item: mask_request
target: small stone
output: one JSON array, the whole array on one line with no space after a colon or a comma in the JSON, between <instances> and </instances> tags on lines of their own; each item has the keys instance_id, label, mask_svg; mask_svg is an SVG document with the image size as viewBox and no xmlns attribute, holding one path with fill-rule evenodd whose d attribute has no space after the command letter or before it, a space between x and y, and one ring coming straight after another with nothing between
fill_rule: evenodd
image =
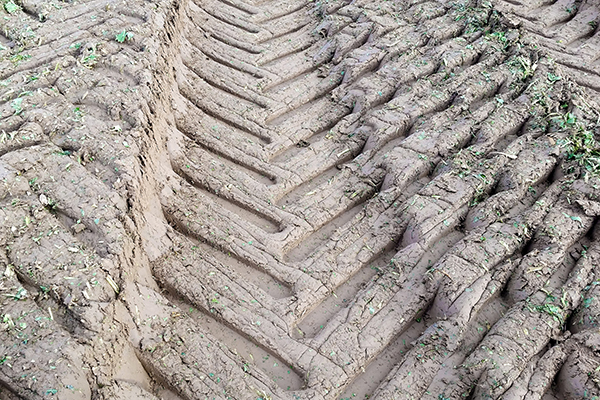
<instances>
[{"instance_id":1,"label":"small stone","mask_svg":"<svg viewBox=\"0 0 600 400\"><path fill-rule=\"evenodd\" d=\"M81 223L78 223L74 225L73 224L72 228L75 233L80 233L85 230L85 225Z\"/></svg>"}]
</instances>

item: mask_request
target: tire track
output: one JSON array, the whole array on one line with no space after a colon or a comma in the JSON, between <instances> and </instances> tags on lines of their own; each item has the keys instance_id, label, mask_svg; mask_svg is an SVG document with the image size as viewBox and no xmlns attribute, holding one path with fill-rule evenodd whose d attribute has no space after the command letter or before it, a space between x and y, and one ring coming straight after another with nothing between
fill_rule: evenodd
<instances>
[{"instance_id":1,"label":"tire track","mask_svg":"<svg viewBox=\"0 0 600 400\"><path fill-rule=\"evenodd\" d=\"M597 7L589 2L528 3L497 1L492 4L474 1L324 2L204 0L124 6L97 0L67 5L54 15L46 2L23 2L0 10L10 49L1 50L0 161L0 215L8 228L0 231L2 277L4 337L18 370L26 370L30 351L18 336L38 327L51 330L34 345L46 349L49 341L80 344L71 355L64 344L57 350L69 363L61 366L77 383L63 382L36 364L37 383L4 369L0 385L25 398L67 393L65 398L126 398L127 386L142 398L161 396L161 385L182 398L332 399L357 395L377 398L527 395L569 397L593 385L594 363L578 363L569 352L595 361L592 329L598 317L591 285L595 278L597 198L595 167L594 106L573 81L594 88ZM120 371L143 371L126 384ZM34 310L34 320L14 317L26 308ZM580 384L567 376L592 376ZM565 383L546 390L555 377ZM120 354L136 355L120 364Z\"/></svg>"},{"instance_id":2,"label":"tire track","mask_svg":"<svg viewBox=\"0 0 600 400\"><path fill-rule=\"evenodd\" d=\"M269 191L241 190L285 208L285 218L294 215L308 222L310 229L301 226L292 240L282 247L283 263L314 276L327 290L317 292L293 290L299 301L291 306L300 316L311 310L375 258L392 247L402 260L401 265L414 265L437 240L460 225L468 215L475 223L486 218L466 213L477 204L494 211L500 207L487 199L508 201L502 209L513 218L520 215L516 208L531 187L519 183L509 199L499 194L517 182L530 181L542 190L557 161L549 154L557 149L548 145L546 154L531 150L548 142L533 142L541 133L535 130L528 98L539 90L526 67L535 65L530 53L506 54L505 50L518 38L504 38L505 31L490 40L490 34L477 36L469 27L490 22L491 12L468 21L466 26L454 23L446 30L426 39L411 31L420 46L431 46L425 56L416 52L403 55L412 41L387 45L386 53L372 56L376 62L366 69L358 68L343 77L335 67L322 79L321 62L281 82L269 80L259 112L246 103L247 119L269 131L270 143L255 143L239 148L247 156L259 158L268 172L271 162L292 173L284 181L278 173ZM400 305L401 289L387 294L378 291L381 301L353 288L349 308L327 314L330 321L305 338L292 331L297 338L343 369L345 374L333 380L335 387L343 388L380 354L392 351L394 337L431 304L439 309L442 293L454 293L446 286L440 289L423 280L429 270L437 271L449 256L440 254L440 261L432 265L420 265L408 279L414 301ZM264 60L283 64L286 56L291 59L320 42L299 37L306 34L302 27L272 39L255 20L247 24L236 14L236 22L220 20L257 35L255 39L248 38L243 48L273 43L273 53L266 50L254 61L257 66L270 66ZM391 34L376 31L370 22L332 29L335 45L331 61L351 70L351 55L369 54L362 48L375 38L390 41ZM447 16L448 8L414 6L414 20L437 23L455 18ZM524 242L507 244L506 252L487 261L492 266L507 260ZM522 178L508 178L515 157L531 168ZM401 220L370 234L374 221L385 220L386 213ZM456 255L455 273L473 263L484 265L483 260L468 260ZM425 185L415 194L402 196L404 189L425 178ZM309 375L306 382L308 389L321 390L322 381ZM244 74L232 79L255 81L265 74ZM278 38L294 37L295 45L280 48ZM445 119L455 122L442 131L431 133ZM277 252L263 247L253 258ZM289 321L302 333L304 325L293 318ZM460 43L451 38L459 34L469 38ZM364 311L368 304L377 304L370 315ZM270 348L283 358L287 357L277 346ZM341 133L351 139L330 140ZM245 324L235 322L235 329L246 330ZM447 159L453 159L453 167L443 167ZM263 334L249 334L263 343ZM355 325L362 331L354 342ZM585 234L589 220L579 226ZM434 287L439 297L426 294ZM271 106L267 97L283 105ZM400 321L382 330L390 320ZM393 367L394 361L384 369L384 375ZM297 345L280 345L289 351ZM451 143L444 142L449 135L454 136ZM511 272L504 271L504 284ZM326 395L342 393L340 388ZM388 82L393 73L396 81ZM325 111L336 106L336 112Z\"/></svg>"}]
</instances>

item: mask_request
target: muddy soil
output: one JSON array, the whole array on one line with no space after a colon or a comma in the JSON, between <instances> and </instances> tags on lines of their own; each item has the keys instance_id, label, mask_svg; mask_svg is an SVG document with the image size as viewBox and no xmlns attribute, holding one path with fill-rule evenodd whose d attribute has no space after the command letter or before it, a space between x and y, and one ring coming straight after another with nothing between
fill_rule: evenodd
<instances>
[{"instance_id":1,"label":"muddy soil","mask_svg":"<svg viewBox=\"0 0 600 400\"><path fill-rule=\"evenodd\" d=\"M600 212L600 8L594 0L377 0L218 0L84 1L5 0L0 11L0 399L325 399L591 399L600 397L600 234L597 223Z\"/></svg>"}]
</instances>

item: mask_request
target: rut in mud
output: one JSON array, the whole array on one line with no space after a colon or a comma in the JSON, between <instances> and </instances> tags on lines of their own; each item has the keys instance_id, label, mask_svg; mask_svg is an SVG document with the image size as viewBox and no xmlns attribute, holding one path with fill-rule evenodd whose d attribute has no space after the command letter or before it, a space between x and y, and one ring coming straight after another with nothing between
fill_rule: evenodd
<instances>
[{"instance_id":1,"label":"rut in mud","mask_svg":"<svg viewBox=\"0 0 600 400\"><path fill-rule=\"evenodd\" d=\"M597 226L599 185L600 8L591 1L298 1L282 0L88 1L69 3L9 0L3 3L0 40L0 219L1 307L0 398L119 399L312 399L597 398L600 347L598 292L600 252Z\"/></svg>"}]
</instances>

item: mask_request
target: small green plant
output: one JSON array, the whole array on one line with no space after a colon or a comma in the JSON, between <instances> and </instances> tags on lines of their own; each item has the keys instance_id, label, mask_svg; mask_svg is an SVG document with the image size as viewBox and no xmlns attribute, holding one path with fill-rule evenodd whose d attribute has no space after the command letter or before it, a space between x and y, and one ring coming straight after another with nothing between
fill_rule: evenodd
<instances>
[{"instance_id":1,"label":"small green plant","mask_svg":"<svg viewBox=\"0 0 600 400\"><path fill-rule=\"evenodd\" d=\"M23 111L22 105L23 99L24 98L20 97L15 99L11 102L11 106L15 111L15 115L18 115L22 113Z\"/></svg>"},{"instance_id":2,"label":"small green plant","mask_svg":"<svg viewBox=\"0 0 600 400\"><path fill-rule=\"evenodd\" d=\"M536 306L536 310L541 313L545 313L549 315L558 322L562 324L564 322L563 311L560 307L552 304L546 303L545 304Z\"/></svg>"},{"instance_id":3,"label":"small green plant","mask_svg":"<svg viewBox=\"0 0 600 400\"><path fill-rule=\"evenodd\" d=\"M562 129L566 129L574 127L577 121L577 117L570 112L566 112L568 113L562 114L554 113L549 115L552 122Z\"/></svg>"},{"instance_id":4,"label":"small green plant","mask_svg":"<svg viewBox=\"0 0 600 400\"><path fill-rule=\"evenodd\" d=\"M82 63L89 66L95 64L96 60L98 57L97 55L92 53L86 56L82 59Z\"/></svg>"},{"instance_id":5,"label":"small green plant","mask_svg":"<svg viewBox=\"0 0 600 400\"><path fill-rule=\"evenodd\" d=\"M10 61L14 63L16 65L15 66L21 63L22 62L27 60L31 58L31 55L24 54L20 52L17 52L17 53L13 55L10 57Z\"/></svg>"},{"instance_id":6,"label":"small green plant","mask_svg":"<svg viewBox=\"0 0 600 400\"><path fill-rule=\"evenodd\" d=\"M15 294L10 294L5 296L10 297L11 297L15 300L19 300L24 299L28 297L28 293L27 290L22 287L20 287Z\"/></svg>"},{"instance_id":7,"label":"small green plant","mask_svg":"<svg viewBox=\"0 0 600 400\"><path fill-rule=\"evenodd\" d=\"M125 30L122 31L122 32L116 35L115 40L120 43L124 43L124 42L132 39L134 35L132 32L129 32Z\"/></svg>"},{"instance_id":8,"label":"small green plant","mask_svg":"<svg viewBox=\"0 0 600 400\"><path fill-rule=\"evenodd\" d=\"M507 48L510 44L508 39L506 36L505 32L501 31L495 31L497 32L492 32L488 37L493 40L497 41L502 47L503 50Z\"/></svg>"},{"instance_id":9,"label":"small green plant","mask_svg":"<svg viewBox=\"0 0 600 400\"><path fill-rule=\"evenodd\" d=\"M518 78L523 81L532 76L537 68L537 64L532 62L530 58L520 55L522 56L514 57L508 61L511 73Z\"/></svg>"},{"instance_id":10,"label":"small green plant","mask_svg":"<svg viewBox=\"0 0 600 400\"><path fill-rule=\"evenodd\" d=\"M75 107L73 110L74 117L72 117L72 120L76 122L78 122L82 121L84 117L84 113L82 109L79 107Z\"/></svg>"},{"instance_id":11,"label":"small green plant","mask_svg":"<svg viewBox=\"0 0 600 400\"><path fill-rule=\"evenodd\" d=\"M592 175L600 175L600 145L596 139L593 131L587 129L583 126L579 126L572 135L569 136L566 143L567 155L567 159L576 161L581 166L589 173Z\"/></svg>"},{"instance_id":12,"label":"small green plant","mask_svg":"<svg viewBox=\"0 0 600 400\"><path fill-rule=\"evenodd\" d=\"M12 0L9 0L4 3L4 7L6 11L10 14L13 14L21 10L21 7Z\"/></svg>"},{"instance_id":13,"label":"small green plant","mask_svg":"<svg viewBox=\"0 0 600 400\"><path fill-rule=\"evenodd\" d=\"M548 72L547 75L548 80L552 83L554 83L561 80L562 78L563 77L554 74L550 72Z\"/></svg>"},{"instance_id":14,"label":"small green plant","mask_svg":"<svg viewBox=\"0 0 600 400\"><path fill-rule=\"evenodd\" d=\"M97 49L95 44L83 50L83 53L81 59L81 64L88 68L91 68L98 62L99 56L97 53Z\"/></svg>"}]
</instances>

